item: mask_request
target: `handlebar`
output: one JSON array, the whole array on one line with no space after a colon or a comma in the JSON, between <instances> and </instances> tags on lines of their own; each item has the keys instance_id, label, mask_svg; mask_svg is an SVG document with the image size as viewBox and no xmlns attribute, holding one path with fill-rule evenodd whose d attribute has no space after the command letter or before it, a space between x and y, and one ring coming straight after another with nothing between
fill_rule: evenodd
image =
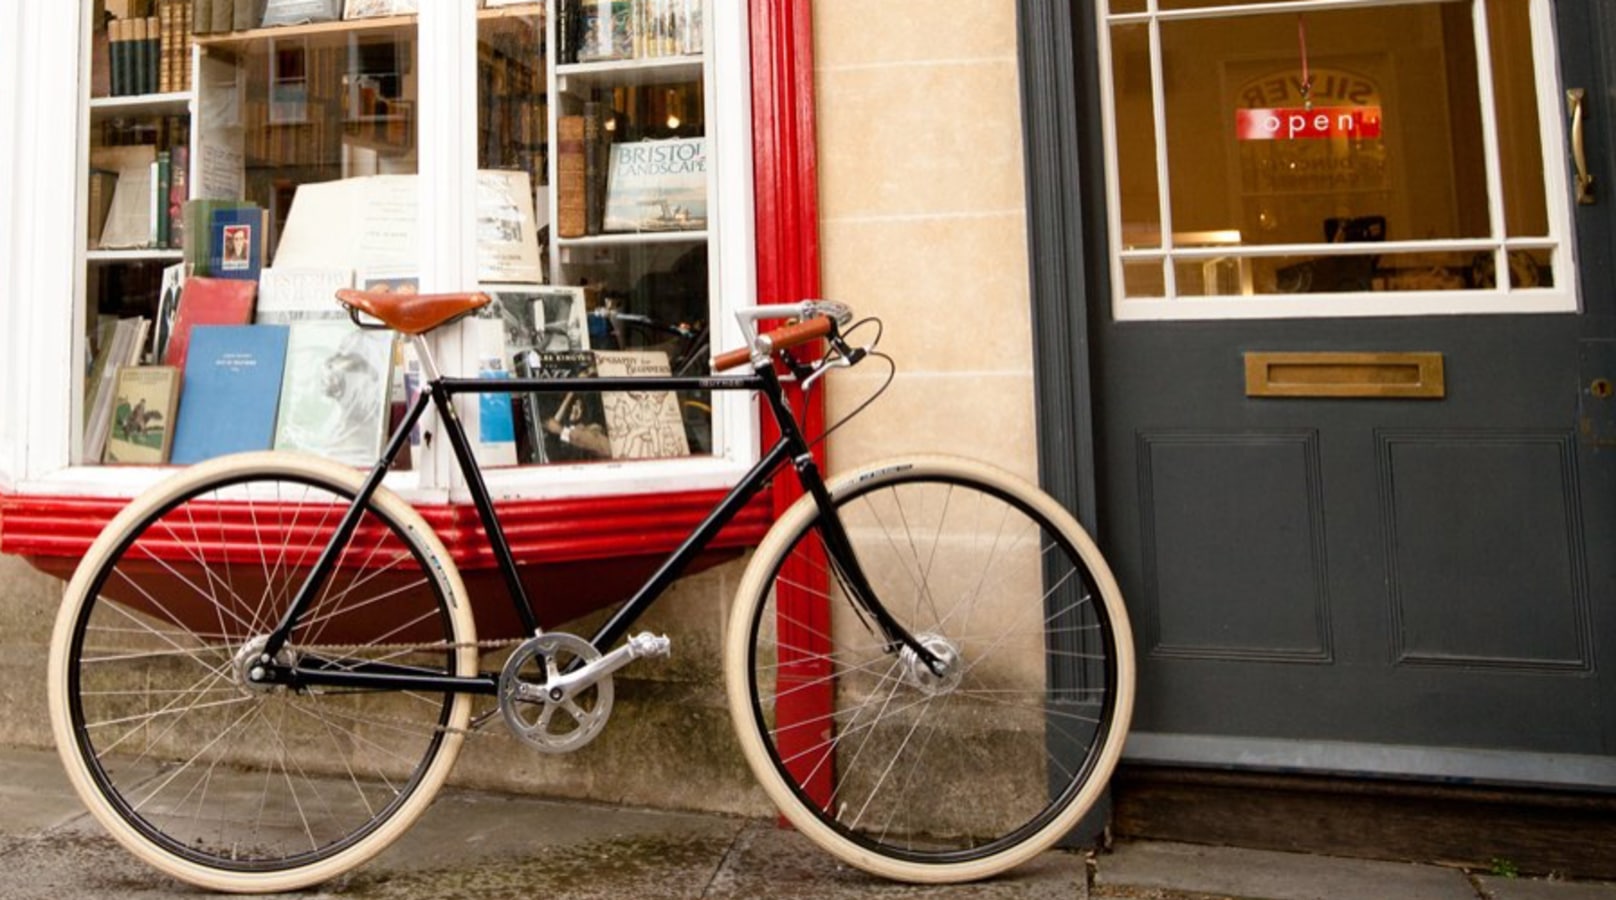
<instances>
[{"instance_id":1,"label":"handlebar","mask_svg":"<svg viewBox=\"0 0 1616 900\"><path fill-rule=\"evenodd\" d=\"M732 350L719 355L713 359L712 368L714 372L721 372L745 364L756 356L766 357L778 351L834 335L837 325L836 319L829 315L819 314L809 319L763 333L754 339L751 347Z\"/></svg>"}]
</instances>

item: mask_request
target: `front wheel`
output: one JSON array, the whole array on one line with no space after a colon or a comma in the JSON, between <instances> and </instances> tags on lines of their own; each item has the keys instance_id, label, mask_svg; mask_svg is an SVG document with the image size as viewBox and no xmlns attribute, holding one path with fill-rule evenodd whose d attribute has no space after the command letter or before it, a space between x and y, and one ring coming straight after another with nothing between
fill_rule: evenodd
<instances>
[{"instance_id":1,"label":"front wheel","mask_svg":"<svg viewBox=\"0 0 1616 900\"><path fill-rule=\"evenodd\" d=\"M57 744L72 784L96 818L125 846L158 869L199 886L224 891L284 891L318 883L360 864L389 844L424 810L453 765L469 715L469 696L421 690L373 691L263 685L250 672L262 661L264 645L328 543L361 484L355 470L296 454L260 453L221 458L189 468L131 503L93 544L67 588L52 640L49 664L49 705ZM283 665L354 669L365 666L437 676L476 674L474 626L453 563L418 514L389 492L380 489L365 506L352 537L337 550L336 565L276 660Z\"/></svg>"},{"instance_id":2,"label":"front wheel","mask_svg":"<svg viewBox=\"0 0 1616 900\"><path fill-rule=\"evenodd\" d=\"M799 501L772 527L743 575L725 645L726 684L732 716L745 757L771 799L800 831L845 862L883 877L916 882L957 882L989 877L1025 861L1065 836L1099 796L1121 753L1133 703L1134 659L1131 633L1116 582L1093 542L1069 514L1039 489L994 467L948 457L916 457L876 465L836 479L829 487L837 515L876 598L897 623L944 664L937 672L910 648L893 645L844 587L847 567L827 550L822 515L810 496Z\"/></svg>"}]
</instances>

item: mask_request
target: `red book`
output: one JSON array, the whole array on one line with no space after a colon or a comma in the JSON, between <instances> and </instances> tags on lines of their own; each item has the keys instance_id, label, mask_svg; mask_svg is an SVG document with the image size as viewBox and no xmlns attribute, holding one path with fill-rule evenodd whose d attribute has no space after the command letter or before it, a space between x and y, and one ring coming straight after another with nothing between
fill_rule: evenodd
<instances>
[{"instance_id":1,"label":"red book","mask_svg":"<svg viewBox=\"0 0 1616 900\"><path fill-rule=\"evenodd\" d=\"M188 348L191 328L197 325L242 325L251 323L256 296L257 281L204 277L190 277L185 280L162 363L183 369Z\"/></svg>"}]
</instances>

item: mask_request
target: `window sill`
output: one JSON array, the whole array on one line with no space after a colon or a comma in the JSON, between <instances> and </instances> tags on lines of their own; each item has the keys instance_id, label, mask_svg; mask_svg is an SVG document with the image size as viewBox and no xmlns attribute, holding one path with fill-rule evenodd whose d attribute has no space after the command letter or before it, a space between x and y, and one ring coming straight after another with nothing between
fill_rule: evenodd
<instances>
[{"instance_id":1,"label":"window sill","mask_svg":"<svg viewBox=\"0 0 1616 900\"><path fill-rule=\"evenodd\" d=\"M503 498L495 491L497 512L526 588L545 628L624 600L709 513L727 491L727 486L693 488L683 481L678 491L653 490L609 496L580 490L576 496L520 499ZM59 476L17 485L15 492L0 493L0 553L17 555L48 574L67 579L103 528L126 504L129 497L173 469L140 469L108 467L65 470ZM449 502L444 491L401 491L439 536L465 581L482 638L514 637L522 633L474 507L468 502ZM758 543L773 520L771 493L765 490L755 497L717 537L687 571L692 574L734 558ZM493 471L491 480L516 478L522 473ZM633 486L619 477L614 486Z\"/></svg>"}]
</instances>

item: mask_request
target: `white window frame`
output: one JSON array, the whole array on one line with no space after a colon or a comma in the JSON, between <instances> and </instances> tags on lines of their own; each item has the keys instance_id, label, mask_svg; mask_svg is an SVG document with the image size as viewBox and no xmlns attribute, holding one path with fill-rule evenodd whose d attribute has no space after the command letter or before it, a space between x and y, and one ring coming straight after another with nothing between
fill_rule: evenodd
<instances>
[{"instance_id":1,"label":"white window frame","mask_svg":"<svg viewBox=\"0 0 1616 900\"><path fill-rule=\"evenodd\" d=\"M1098 33L1100 78L1107 171L1108 224L1113 316L1118 321L1348 317L1472 314L1572 313L1580 310L1579 283L1566 168L1567 148L1560 120L1564 102L1550 0L1529 0L1549 231L1547 237L1505 238L1503 188L1484 0L1465 0L1472 4L1492 237L1472 240L1421 240L1375 243L1374 253L1493 252L1496 272L1507 272L1509 250L1551 250L1555 285L1543 288L1510 288L1505 277L1491 290L1375 292L1196 296L1176 296L1176 263L1229 258L1317 256L1363 252L1363 245L1326 244L1246 245L1238 247L1174 247L1161 31L1163 24L1181 21L1401 5L1422 5L1441 0L1307 0L1168 10L1159 9L1158 0L1146 0L1143 12L1109 13L1113 1L1094 3ZM1114 78L1110 28L1129 23L1149 28L1156 163L1162 247L1125 251L1123 241ZM1163 297L1126 297L1125 263L1162 262L1165 288Z\"/></svg>"},{"instance_id":2,"label":"white window frame","mask_svg":"<svg viewBox=\"0 0 1616 900\"><path fill-rule=\"evenodd\" d=\"M21 0L0 10L0 123L11 136L0 142L0 283L0 380L0 489L34 495L132 497L173 471L173 467L70 465L81 413L83 336L79 334L85 301L84 183L89 131L87 1L60 5L42 0ZM474 3L421 3L417 36L421 68L437 74L420 80L419 128L423 291L465 290L477 286L474 234L477 27ZM709 269L712 273L714 350L742 343L732 310L753 302L756 290L749 29L745 5L724 4L721 16L710 7L706 83L711 100ZM732 486L759 455L760 428L756 405L743 393L716 394L713 456L572 466L531 466L483 471L494 497L537 499L703 490ZM416 503L470 502L447 441L437 441L431 454L418 454L414 471L389 474L387 486ZM452 326L434 340L434 354L445 373L468 372L457 328Z\"/></svg>"}]
</instances>

